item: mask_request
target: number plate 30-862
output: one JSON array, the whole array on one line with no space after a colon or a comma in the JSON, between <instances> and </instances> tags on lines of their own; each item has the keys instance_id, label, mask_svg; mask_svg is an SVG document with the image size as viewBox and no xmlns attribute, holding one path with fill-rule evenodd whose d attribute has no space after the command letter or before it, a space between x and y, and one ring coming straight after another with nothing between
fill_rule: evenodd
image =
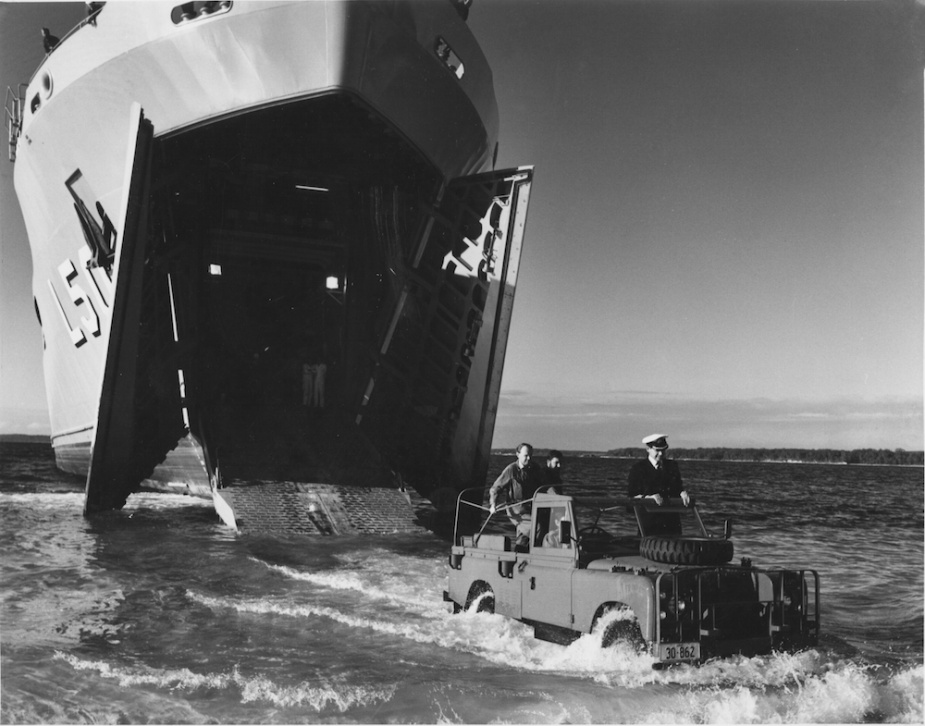
<instances>
[{"instance_id":1,"label":"number plate 30-862","mask_svg":"<svg viewBox=\"0 0 925 726\"><path fill-rule=\"evenodd\" d=\"M691 661L700 659L700 643L683 643L659 644L658 655L660 661L668 662L677 661Z\"/></svg>"}]
</instances>

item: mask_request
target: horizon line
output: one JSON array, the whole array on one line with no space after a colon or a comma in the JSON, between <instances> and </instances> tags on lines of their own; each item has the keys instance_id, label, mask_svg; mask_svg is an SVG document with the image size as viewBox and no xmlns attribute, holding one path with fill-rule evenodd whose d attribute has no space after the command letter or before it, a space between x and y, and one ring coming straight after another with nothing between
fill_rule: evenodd
<instances>
[{"instance_id":1,"label":"horizon line","mask_svg":"<svg viewBox=\"0 0 925 726\"><path fill-rule=\"evenodd\" d=\"M746 450L759 451L791 450L796 451L843 451L847 452L868 450L925 454L925 449L908 449L901 447L890 448L873 446L848 448L839 446L805 447L787 445L775 446L732 446L715 445L711 446L683 447L669 447L674 451L698 451L712 449L719 449L729 451L742 451ZM636 444L621 446L616 446L606 449L567 449L555 447L532 447L537 451L547 451L556 449L566 453L577 453L606 454L611 452L632 449L643 451L644 447ZM32 439L36 443L51 443L51 434L0 433L0 441L11 438ZM518 444L508 446L491 447L490 454L514 452Z\"/></svg>"}]
</instances>

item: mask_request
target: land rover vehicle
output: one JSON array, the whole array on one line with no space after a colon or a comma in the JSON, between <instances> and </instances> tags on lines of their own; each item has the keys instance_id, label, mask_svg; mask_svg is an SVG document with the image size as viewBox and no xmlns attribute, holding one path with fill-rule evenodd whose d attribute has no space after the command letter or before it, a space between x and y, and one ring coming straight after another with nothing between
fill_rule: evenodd
<instances>
[{"instance_id":1,"label":"land rover vehicle","mask_svg":"<svg viewBox=\"0 0 925 726\"><path fill-rule=\"evenodd\" d=\"M445 600L453 603L454 612L472 608L494 612L532 625L537 638L566 644L593 630L609 611L619 610L619 616L607 617L602 642L605 646L617 638L629 639L651 654L657 665L679 662L697 663L713 657L737 654L756 655L778 650L797 650L817 643L819 625L819 577L815 570L757 568L747 558L732 564L734 550L728 521L721 536L707 531L694 500L687 507L679 500L668 500L660 507L651 499L614 498L590 501L541 492L533 497L530 546L512 547L512 537L498 526L505 508L488 517L477 535L454 535ZM460 496L457 508L457 524L463 507L485 508Z\"/></svg>"}]
</instances>

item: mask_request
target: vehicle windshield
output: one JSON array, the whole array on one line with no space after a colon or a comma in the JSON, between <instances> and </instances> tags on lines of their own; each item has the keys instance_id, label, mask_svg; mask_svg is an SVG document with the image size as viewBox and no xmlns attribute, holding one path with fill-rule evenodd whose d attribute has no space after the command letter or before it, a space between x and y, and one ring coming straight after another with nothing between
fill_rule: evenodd
<instances>
[{"instance_id":1,"label":"vehicle windshield","mask_svg":"<svg viewBox=\"0 0 925 726\"><path fill-rule=\"evenodd\" d=\"M694 507L684 507L679 499L666 502L660 507L651 500L633 500L628 498L592 499L576 499L574 504L578 522L578 535L584 535L586 539L602 539L606 537L617 539L638 538L642 535L677 535L700 536L704 533Z\"/></svg>"},{"instance_id":2,"label":"vehicle windshield","mask_svg":"<svg viewBox=\"0 0 925 726\"><path fill-rule=\"evenodd\" d=\"M632 507L628 504L616 504L610 499L575 499L574 504L576 515L578 531L601 530L615 537L624 536L639 536L636 518Z\"/></svg>"},{"instance_id":3,"label":"vehicle windshield","mask_svg":"<svg viewBox=\"0 0 925 726\"><path fill-rule=\"evenodd\" d=\"M571 541L579 541L583 553L607 555L638 552L641 536L705 536L705 531L695 507L684 507L680 499L672 499L659 506L652 500L631 499L626 497L577 497L571 500L576 521L569 523ZM534 546L545 544L541 539L551 532L559 533L559 524L565 513L565 508L547 500L541 507L535 507L530 503L517 504L518 511L528 515L531 509L537 518ZM507 508L503 507L494 515L489 517L486 509L480 516L480 534L499 534L509 537L514 541L515 527L506 515ZM568 547L568 542L559 542L556 547Z\"/></svg>"}]
</instances>

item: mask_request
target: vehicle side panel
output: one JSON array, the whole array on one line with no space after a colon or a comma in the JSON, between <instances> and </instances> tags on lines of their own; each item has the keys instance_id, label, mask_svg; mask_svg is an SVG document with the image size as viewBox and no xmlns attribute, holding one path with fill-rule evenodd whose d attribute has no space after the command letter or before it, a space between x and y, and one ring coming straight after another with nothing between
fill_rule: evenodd
<instances>
[{"instance_id":1,"label":"vehicle side panel","mask_svg":"<svg viewBox=\"0 0 925 726\"><path fill-rule=\"evenodd\" d=\"M606 603L622 603L630 607L636 615L642 635L651 642L655 635L655 621L658 615L655 611L656 595L653 580L631 573L617 573L606 571L585 569L577 571L572 582L572 604L575 620L571 627L582 632L590 632L593 625L593 619L599 607Z\"/></svg>"},{"instance_id":2,"label":"vehicle side panel","mask_svg":"<svg viewBox=\"0 0 925 726\"><path fill-rule=\"evenodd\" d=\"M515 553L493 552L481 552L471 547L462 559L459 571L450 567L449 580L449 594L452 600L462 607L466 606L467 598L473 583L484 582L491 588L495 598L495 612L516 619L521 619L521 585L519 580L500 574L505 567L510 568L512 572L516 572L516 557Z\"/></svg>"},{"instance_id":3,"label":"vehicle side panel","mask_svg":"<svg viewBox=\"0 0 925 726\"><path fill-rule=\"evenodd\" d=\"M558 556L548 557L532 554L524 568L515 573L522 583L522 618L568 628L573 628L572 599L572 577L576 573L571 560Z\"/></svg>"}]
</instances>

